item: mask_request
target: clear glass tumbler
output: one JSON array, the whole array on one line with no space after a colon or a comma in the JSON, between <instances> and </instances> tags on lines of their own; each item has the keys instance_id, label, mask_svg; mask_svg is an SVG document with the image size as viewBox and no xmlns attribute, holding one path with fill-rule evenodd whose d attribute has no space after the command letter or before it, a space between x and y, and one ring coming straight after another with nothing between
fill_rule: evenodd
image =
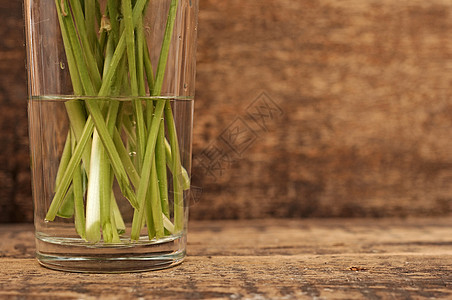
<instances>
[{"instance_id":1,"label":"clear glass tumbler","mask_svg":"<svg viewBox=\"0 0 452 300\"><path fill-rule=\"evenodd\" d=\"M104 273L142 271L166 268L182 262L185 256L190 182L196 40L198 0L25 0L25 15L27 39L29 86L29 125L37 259L42 265L57 270Z\"/></svg>"}]
</instances>

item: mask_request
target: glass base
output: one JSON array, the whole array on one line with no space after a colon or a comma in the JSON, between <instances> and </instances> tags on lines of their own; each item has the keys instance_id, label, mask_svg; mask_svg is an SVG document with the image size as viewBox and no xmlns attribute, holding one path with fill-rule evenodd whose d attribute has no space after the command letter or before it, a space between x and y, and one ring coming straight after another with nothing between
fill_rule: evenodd
<instances>
[{"instance_id":1,"label":"glass base","mask_svg":"<svg viewBox=\"0 0 452 300\"><path fill-rule=\"evenodd\" d=\"M48 268L62 271L86 273L114 273L141 272L168 268L182 263L186 255L184 236L151 241L139 241L135 243L108 245L94 245L72 239L36 238L36 247L37 245L36 257L41 265Z\"/></svg>"}]
</instances>

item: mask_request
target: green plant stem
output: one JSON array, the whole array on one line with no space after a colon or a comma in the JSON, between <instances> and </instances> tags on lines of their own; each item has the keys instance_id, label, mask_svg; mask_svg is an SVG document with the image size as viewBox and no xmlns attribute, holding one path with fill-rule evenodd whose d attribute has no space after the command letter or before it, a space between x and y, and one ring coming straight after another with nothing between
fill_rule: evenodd
<instances>
[{"instance_id":1,"label":"green plant stem","mask_svg":"<svg viewBox=\"0 0 452 300\"><path fill-rule=\"evenodd\" d=\"M98 242L101 237L100 233L101 223L100 201L101 195L101 191L100 189L102 161L103 149L97 130L94 129L91 155L92 154L87 192L86 223L86 238L89 242L94 243Z\"/></svg>"},{"instance_id":2,"label":"green plant stem","mask_svg":"<svg viewBox=\"0 0 452 300\"><path fill-rule=\"evenodd\" d=\"M117 203L112 192L111 195L111 201L110 208L111 222L112 238L111 243L121 243L121 241L119 235L120 234L124 233L125 229L125 226L122 226L124 223L120 214L119 209L116 204L116 209L118 209L119 210L115 210L114 205ZM120 226L124 228L120 229L117 227ZM115 215L118 211L119 215ZM120 225L117 225L117 221L118 223Z\"/></svg>"},{"instance_id":3,"label":"green plant stem","mask_svg":"<svg viewBox=\"0 0 452 300\"><path fill-rule=\"evenodd\" d=\"M134 145L136 145L137 141L136 140L136 135L133 129L133 126L129 117L126 117L124 118L122 123L124 131L125 132L127 136L128 142Z\"/></svg>"},{"instance_id":4,"label":"green plant stem","mask_svg":"<svg viewBox=\"0 0 452 300\"><path fill-rule=\"evenodd\" d=\"M70 186L63 200L61 205L58 210L57 215L58 217L65 218L71 218L74 214L74 199L73 190L72 186Z\"/></svg>"},{"instance_id":5,"label":"green plant stem","mask_svg":"<svg viewBox=\"0 0 452 300\"><path fill-rule=\"evenodd\" d=\"M75 211L75 217L74 221L76 230L82 239L86 239L86 225L83 198L84 191L83 190L81 165L75 168L73 175L73 191ZM75 138L74 139L75 134L72 132L72 150L75 150L76 145Z\"/></svg>"},{"instance_id":6,"label":"green plant stem","mask_svg":"<svg viewBox=\"0 0 452 300\"><path fill-rule=\"evenodd\" d=\"M153 239L155 237L160 238L164 233L163 219L161 215L162 211L169 216L168 206L162 206L162 204L167 203L167 189L165 195L160 188L159 194L155 189L166 185L166 172L164 178L160 177L158 173L153 173L151 176L151 182L146 195L145 206L145 213L149 239ZM140 16L137 27L137 41L136 45L137 49L137 69L138 87L140 96L144 96L146 92L145 87L146 84L144 78L145 73L144 60L144 52L146 43L143 30L142 17ZM146 114L147 118L146 123L147 128L149 128L152 117L153 104L152 101L146 101ZM160 158L156 150L155 155L155 161L160 161L165 158ZM160 126L160 131L164 130L164 128ZM143 145L145 141L143 135ZM146 56L150 55L148 52ZM150 79L153 80L152 76Z\"/></svg>"},{"instance_id":7,"label":"green plant stem","mask_svg":"<svg viewBox=\"0 0 452 300\"><path fill-rule=\"evenodd\" d=\"M179 149L176 130L171 107L170 103L166 101L165 110L165 118L166 116L168 135L170 140L172 157L172 164L173 170L178 171L173 173L174 208L174 223L176 232L183 230L184 226L184 209L183 194L182 183L183 177L181 171L181 166Z\"/></svg>"},{"instance_id":8,"label":"green plant stem","mask_svg":"<svg viewBox=\"0 0 452 300\"><path fill-rule=\"evenodd\" d=\"M156 150L156 167L157 173L158 183L160 194L161 204L163 213L169 218L170 216L169 204L168 193L167 172L166 167L166 159L165 146L164 141L165 143L164 121L162 120L159 128L159 132L157 137Z\"/></svg>"},{"instance_id":9,"label":"green plant stem","mask_svg":"<svg viewBox=\"0 0 452 300\"><path fill-rule=\"evenodd\" d=\"M83 95L83 88L73 53L71 43L67 31L67 27L63 19L62 13L59 0L55 0L59 22L60 24L63 42L66 50L66 55L73 87L75 95ZM86 119L86 115L84 107L80 101L65 101L65 105L72 128L78 141L81 139L81 135L85 125ZM90 153L88 147L83 154L83 159L85 167L88 170L90 162Z\"/></svg>"},{"instance_id":10,"label":"green plant stem","mask_svg":"<svg viewBox=\"0 0 452 300\"><path fill-rule=\"evenodd\" d=\"M146 210L146 199L145 197L141 198L143 202L140 202L140 209L135 212L132 224L131 239L134 240L138 240L139 238L144 216L147 209L148 210L147 221L149 226L155 225L153 227L155 230L155 235L158 239L164 236L163 215L161 205L155 164L155 160L152 161L151 177L151 181L152 185L149 189L151 204L152 222L149 216L149 206Z\"/></svg>"},{"instance_id":11,"label":"green plant stem","mask_svg":"<svg viewBox=\"0 0 452 300\"><path fill-rule=\"evenodd\" d=\"M155 238L156 234L156 232L154 224L154 220L152 212L152 205L151 201L146 201L145 206L145 213L146 221L148 232L148 236L149 240L151 240ZM148 193L150 196L152 192L151 189L151 185ZM134 216L136 218L135 213Z\"/></svg>"},{"instance_id":12,"label":"green plant stem","mask_svg":"<svg viewBox=\"0 0 452 300\"><path fill-rule=\"evenodd\" d=\"M148 190L146 196L145 204L146 214L145 213L148 232L148 236L151 241L157 234L155 225L154 224L154 219L152 205L153 207L153 197L158 197L152 189L155 184L156 183L152 182L148 185ZM150 128L152 120L153 108L153 101L148 100L146 103L146 118L147 128ZM155 180L155 177L151 176L151 180Z\"/></svg>"},{"instance_id":13,"label":"green plant stem","mask_svg":"<svg viewBox=\"0 0 452 300\"><path fill-rule=\"evenodd\" d=\"M67 135L60 162L55 181L55 190L59 184L63 175L63 173L67 166L69 162L71 155L72 149L71 141L75 138L71 137L71 131L70 130ZM64 199L62 204L59 209L57 215L63 218L69 218L73 216L74 212L74 203L73 192L70 187Z\"/></svg>"},{"instance_id":14,"label":"green plant stem","mask_svg":"<svg viewBox=\"0 0 452 300\"><path fill-rule=\"evenodd\" d=\"M85 102L99 133L99 136L109 156L111 164L117 178L121 190L125 196L135 208L138 205L134 194L130 187L126 173L122 165L111 138L108 134L97 100L87 99ZM75 28L69 16L65 16L63 20L66 26L68 35L70 41L72 52L78 67L81 82L84 90L87 95L96 95L95 88L90 80L88 71L82 54L83 52L77 38ZM86 2L85 4L85 11L86 9Z\"/></svg>"},{"instance_id":15,"label":"green plant stem","mask_svg":"<svg viewBox=\"0 0 452 300\"><path fill-rule=\"evenodd\" d=\"M84 0L85 5L84 6L85 26L87 30L86 33L90 46L91 49L93 53L96 53L98 45L98 43L96 33L97 33L96 26L96 0ZM99 64L100 66L100 62L98 62Z\"/></svg>"},{"instance_id":16,"label":"green plant stem","mask_svg":"<svg viewBox=\"0 0 452 300\"><path fill-rule=\"evenodd\" d=\"M90 75L91 80L93 81L95 86L99 89L101 84L101 78L96 59L93 53L93 49L91 46L94 42L89 40L92 39L92 34L88 34L85 23L84 18L83 11L79 0L69 0L72 8L73 15L78 31L78 35L82 44L84 50L84 54Z\"/></svg>"},{"instance_id":17,"label":"green plant stem","mask_svg":"<svg viewBox=\"0 0 452 300\"><path fill-rule=\"evenodd\" d=\"M144 68L146 76L149 92L152 95L154 87L154 78L152 64L150 58L149 50L148 49L146 41L143 45L144 63ZM150 128L152 121L152 116L154 109L154 101L146 101L146 125L148 129Z\"/></svg>"},{"instance_id":18,"label":"green plant stem","mask_svg":"<svg viewBox=\"0 0 452 300\"><path fill-rule=\"evenodd\" d=\"M129 185L126 173L121 163L111 138L108 134L97 100L87 99L85 102L99 133L99 136L108 154L114 171L120 186L121 190L134 207L138 204L134 194ZM64 17L63 20L67 26L69 39L72 47L71 47L79 72L82 85L87 95L95 95L95 89L90 79L82 54L83 52L77 39L74 25L68 17Z\"/></svg>"},{"instance_id":19,"label":"green plant stem","mask_svg":"<svg viewBox=\"0 0 452 300\"><path fill-rule=\"evenodd\" d=\"M80 141L82 137L82 133L84 129L85 124L87 120L85 109L83 104L78 100L73 100L65 102L65 107L68 114L69 120L70 120L71 128L74 132L74 135L77 141ZM82 157L84 166L86 171L89 172L90 158L91 141L88 141L88 146L84 149Z\"/></svg>"},{"instance_id":20,"label":"green plant stem","mask_svg":"<svg viewBox=\"0 0 452 300\"><path fill-rule=\"evenodd\" d=\"M112 212L111 208L112 188L112 183L113 179L110 165L108 158L105 154L105 151L101 151L101 158L99 162L101 173L99 185L100 185L100 220L102 228L103 240L106 243L111 243L116 240L117 231L115 223L111 218ZM110 131L111 123L115 122L119 106L118 101L110 100L108 103L108 112L106 117L107 123L107 127L109 135L112 135L113 128ZM114 42L112 37L108 37L105 55L104 75L108 70L108 66L114 53ZM116 83L118 80L119 76L116 76Z\"/></svg>"},{"instance_id":21,"label":"green plant stem","mask_svg":"<svg viewBox=\"0 0 452 300\"><path fill-rule=\"evenodd\" d=\"M95 87L90 77L88 69L87 69L82 49L79 43L79 38L74 24L72 20L72 16L68 13L68 15L62 17L63 23L68 36L70 45L70 49L65 50L71 52L75 60L76 65L78 69L78 73L80 77L80 81L84 91L84 94L88 96L96 96Z\"/></svg>"},{"instance_id":22,"label":"green plant stem","mask_svg":"<svg viewBox=\"0 0 452 300\"><path fill-rule=\"evenodd\" d=\"M110 165L105 151L101 152L100 171L100 182L98 183L100 186L100 219L102 228L103 238L104 243L111 243L113 240L113 234L117 230L113 228L111 217L111 192L112 194L111 185L112 187L110 176Z\"/></svg>"},{"instance_id":23,"label":"green plant stem","mask_svg":"<svg viewBox=\"0 0 452 300\"><path fill-rule=\"evenodd\" d=\"M110 162L118 182L121 190L123 194L130 202L133 207L138 208L138 203L134 193L131 188L129 182L126 171L122 165L121 160L112 140L111 136L109 135L107 127L104 121L96 100L88 99L87 98L86 102L91 115L96 127L99 132L99 136L109 156Z\"/></svg>"},{"instance_id":24,"label":"green plant stem","mask_svg":"<svg viewBox=\"0 0 452 300\"><path fill-rule=\"evenodd\" d=\"M64 173L62 177L59 185L46 215L45 220L49 221L53 221L60 206L63 200L63 197L67 190L70 184L75 169L81 161L82 154L91 136L91 132L93 131L94 125L90 120L92 118L88 116L88 120L85 125L81 138L72 154L72 156Z\"/></svg>"},{"instance_id":25,"label":"green plant stem","mask_svg":"<svg viewBox=\"0 0 452 300\"><path fill-rule=\"evenodd\" d=\"M111 19L111 32L103 32L105 44L105 61L97 39L96 20L100 24L99 6L97 0L79 0L69 0L72 6L66 5L67 16L63 16L59 0L55 0L75 95L96 96L84 99L85 107L80 101L66 105L74 134L70 139L71 147L70 159L64 156L63 167L65 171L58 175L55 195L45 219L53 220L64 199L72 194L74 198L76 229L80 236L91 242L100 241L100 228L102 228L104 243L120 242L118 233L126 229L112 191L113 173L116 178L122 193L135 209L131 235L131 240L138 240L143 224L147 223L149 239L163 237L165 232L176 233L184 228L183 191L190 180L186 171L181 165L176 129L170 103L166 100L151 101L146 101L146 115L143 111L143 103L139 96L145 96L145 74L151 97L161 96L178 4L178 0L171 0L161 51L154 80L149 53L144 36L142 14L148 0L121 0L122 21L118 23L118 1L108 0L106 13ZM119 111L119 102L112 100L99 105L99 100L121 93L121 85L124 92L131 94L136 124L136 136L130 125L130 119ZM118 131L124 126L133 144L134 136L138 154L138 162L134 165ZM170 220L170 211L168 202L167 163L173 175L174 197L174 225ZM89 176L86 215L86 220L83 214L83 176ZM165 140L164 114L166 121L170 143ZM136 188L136 195L132 188L131 183ZM103 70L102 79L99 70ZM86 171L85 175L81 161Z\"/></svg>"},{"instance_id":26,"label":"green plant stem","mask_svg":"<svg viewBox=\"0 0 452 300\"><path fill-rule=\"evenodd\" d=\"M107 130L97 103L96 101L90 99L85 101L94 122L99 133L99 135L109 156L114 171L122 192L135 208L138 208L138 203L128 183L127 176L118 154L115 148L111 138L108 134L108 130ZM119 64L122 55L124 51L125 44L125 32L123 32L120 40L111 61L103 81L98 95L101 97L106 97L110 89L109 87L113 84L114 72ZM93 92L92 87L89 82L88 77L83 73L84 69L82 59L77 59L82 50L78 49L74 51L76 60L81 62L83 66L79 67L81 75L80 77L85 90L89 94ZM133 15L132 19L135 23L144 6L145 2L144 0L138 0L133 10Z\"/></svg>"},{"instance_id":27,"label":"green plant stem","mask_svg":"<svg viewBox=\"0 0 452 300\"><path fill-rule=\"evenodd\" d=\"M155 109L153 119L150 127L148 130L148 135L146 149L146 153L144 157L143 166L141 172L141 179L137 194L137 199L139 203L145 203L146 192L148 191L150 175L155 152L155 146L165 104L165 101L156 101L158 102ZM157 70L154 88L151 96L159 96L161 92L166 65L168 57L169 49L173 31L178 2L178 0L172 0L171 2L161 50ZM140 227L136 226L132 228L131 238L139 236Z\"/></svg>"},{"instance_id":28,"label":"green plant stem","mask_svg":"<svg viewBox=\"0 0 452 300\"><path fill-rule=\"evenodd\" d=\"M152 96L160 96L163 84L164 76L167 63L170 46L173 33L174 26L178 4L178 0L171 0L165 31L157 68L156 75L153 92L152 91Z\"/></svg>"},{"instance_id":29,"label":"green plant stem","mask_svg":"<svg viewBox=\"0 0 452 300\"><path fill-rule=\"evenodd\" d=\"M163 221L165 229L171 234L174 234L175 232L174 224L164 215L163 216Z\"/></svg>"},{"instance_id":30,"label":"green plant stem","mask_svg":"<svg viewBox=\"0 0 452 300\"><path fill-rule=\"evenodd\" d=\"M110 169L111 169L108 160L105 160L105 165L102 166L103 174L101 183L102 187L101 208L101 218L102 226L103 230L104 242L108 243L113 242L116 238L115 234L117 234L116 226L112 223L111 214L111 208L112 186L113 178L109 175L111 174ZM109 110L107 116L107 128L110 136L112 136L114 132L116 121L118 115L119 105L119 101L113 100L110 103Z\"/></svg>"},{"instance_id":31,"label":"green plant stem","mask_svg":"<svg viewBox=\"0 0 452 300\"><path fill-rule=\"evenodd\" d=\"M120 38L116 47L114 55L110 64L109 71L104 77L102 83L99 93L100 96L107 96L109 89L112 84L113 77L115 73L118 66L119 62L123 55L126 48L126 36L125 32L122 32ZM136 26L139 17L142 13L144 7L146 3L146 0L138 0L133 9L132 18L134 26Z\"/></svg>"},{"instance_id":32,"label":"green plant stem","mask_svg":"<svg viewBox=\"0 0 452 300\"><path fill-rule=\"evenodd\" d=\"M143 27L143 18L140 14L137 24L136 29L136 46L137 60L136 67L137 65L136 73L137 71L138 94L140 96L144 96L146 95L144 75L144 52L143 54L145 39Z\"/></svg>"},{"instance_id":33,"label":"green plant stem","mask_svg":"<svg viewBox=\"0 0 452 300\"><path fill-rule=\"evenodd\" d=\"M99 42L100 53L104 53L105 51L107 40L107 34L106 30L102 30L99 37ZM102 64L98 63L99 70L101 68Z\"/></svg>"},{"instance_id":34,"label":"green plant stem","mask_svg":"<svg viewBox=\"0 0 452 300\"><path fill-rule=\"evenodd\" d=\"M131 0L122 0L121 3L122 5L123 21L125 25L124 31L121 33L126 36L126 46L130 78L132 90L132 96L138 96L138 89L136 67L135 42L135 36L134 27L133 17ZM137 20L137 24L141 18L141 14Z\"/></svg>"},{"instance_id":35,"label":"green plant stem","mask_svg":"<svg viewBox=\"0 0 452 300\"><path fill-rule=\"evenodd\" d=\"M157 173L155 159L152 164L151 177L152 182L150 199L152 209L152 213L154 222L154 226L156 234L156 238L158 239L164 236L164 230L163 217L164 215L162 211L162 205L161 205L159 189L157 178Z\"/></svg>"},{"instance_id":36,"label":"green plant stem","mask_svg":"<svg viewBox=\"0 0 452 300\"><path fill-rule=\"evenodd\" d=\"M72 148L71 141L71 131L69 131L67 135L60 162L57 173L55 181L55 185L58 186L64 171L66 168L70 160L71 156Z\"/></svg>"},{"instance_id":37,"label":"green plant stem","mask_svg":"<svg viewBox=\"0 0 452 300\"><path fill-rule=\"evenodd\" d=\"M115 45L115 47L118 42L119 37L119 33L118 12L119 12L117 2L116 0L108 0L108 8L107 6L111 26L111 30L109 34L113 37Z\"/></svg>"},{"instance_id":38,"label":"green plant stem","mask_svg":"<svg viewBox=\"0 0 452 300\"><path fill-rule=\"evenodd\" d=\"M111 196L111 208L113 217L112 219L112 223L113 221L118 232L118 234L121 234L125 232L126 227L120 211L114 195L114 193L112 193Z\"/></svg>"},{"instance_id":39,"label":"green plant stem","mask_svg":"<svg viewBox=\"0 0 452 300\"><path fill-rule=\"evenodd\" d=\"M153 92L154 86L154 79L152 63L151 63L149 51L147 44L148 43L144 43L143 45L144 63L144 67L147 81L149 89L150 94L154 93Z\"/></svg>"},{"instance_id":40,"label":"green plant stem","mask_svg":"<svg viewBox=\"0 0 452 300\"><path fill-rule=\"evenodd\" d=\"M138 166L138 170L141 170L142 160L143 162L143 157L145 153L145 139L146 131L144 123L143 113L141 100L139 99L135 99L134 98L133 103L135 114L136 123L137 131L137 154L139 161Z\"/></svg>"},{"instance_id":41,"label":"green plant stem","mask_svg":"<svg viewBox=\"0 0 452 300\"><path fill-rule=\"evenodd\" d=\"M68 62L69 70L72 84L75 95L83 95L83 89L79 75L77 66L75 62L75 58L73 54L71 43L67 32L67 28L66 24L63 20L63 15L61 6L61 2L59 0L55 0L55 5L57 9L57 13L59 21L63 42L66 53L66 57ZM66 7L67 7L67 2L64 2Z\"/></svg>"},{"instance_id":42,"label":"green plant stem","mask_svg":"<svg viewBox=\"0 0 452 300\"><path fill-rule=\"evenodd\" d=\"M139 174L138 173L135 168L135 167L130 159L129 153L128 152L124 146L118 131L117 132L117 128L114 133L114 143L119 154L122 163L127 171L128 174L133 185L137 188L138 188L140 180Z\"/></svg>"},{"instance_id":43,"label":"green plant stem","mask_svg":"<svg viewBox=\"0 0 452 300\"><path fill-rule=\"evenodd\" d=\"M123 18L125 26L124 30L122 34L126 34L126 45L130 79L131 85L132 96L135 97L139 95L137 73L137 69L135 47L135 34L131 0L122 0L122 6ZM138 158L138 169L140 170L142 161L145 151L144 147L145 145L145 130L142 107L141 100L134 98L133 103L135 114L137 130ZM139 28L141 19L141 15L140 13L136 23Z\"/></svg>"},{"instance_id":44,"label":"green plant stem","mask_svg":"<svg viewBox=\"0 0 452 300\"><path fill-rule=\"evenodd\" d=\"M165 137L164 123L162 119L159 129L155 153L156 160L157 176L162 208L163 213L169 218L170 214L169 209L168 190L167 175L165 161L166 161L165 148L164 141ZM150 91L152 92L154 88L154 79L152 71L152 66L147 46L147 42L142 45L143 52L145 53L144 58L144 69L146 74L148 86ZM147 101L146 105L147 127L150 128L152 121L152 117L154 110L154 106L153 101Z\"/></svg>"},{"instance_id":45,"label":"green plant stem","mask_svg":"<svg viewBox=\"0 0 452 300\"><path fill-rule=\"evenodd\" d=\"M167 140L165 139L164 143L165 145L165 149L167 166L173 174L180 173L182 177L182 182L181 182L183 190L187 190L191 188L190 187L191 181L187 171L184 167L181 166L181 168L180 172L174 169L173 161L172 159L171 146Z\"/></svg>"},{"instance_id":46,"label":"green plant stem","mask_svg":"<svg viewBox=\"0 0 452 300\"><path fill-rule=\"evenodd\" d=\"M102 15L101 10L100 4L98 0L95 0L95 15L97 23L98 24L102 23L101 22Z\"/></svg>"},{"instance_id":47,"label":"green plant stem","mask_svg":"<svg viewBox=\"0 0 452 300\"><path fill-rule=\"evenodd\" d=\"M159 128L161 119L163 112L164 102L162 101L158 103L158 104L150 130L149 129L148 142L146 148L146 154L144 158L141 174L140 178L141 178L137 193L137 199L141 205L141 203L145 203L146 195L149 187L151 170L152 163L155 158L154 155L154 151ZM132 227L132 232L131 236L135 237L139 236L139 231L142 229L137 226ZM137 221L135 224L139 224Z\"/></svg>"},{"instance_id":48,"label":"green plant stem","mask_svg":"<svg viewBox=\"0 0 452 300\"><path fill-rule=\"evenodd\" d=\"M143 50L144 36L142 24L142 16L140 15L137 23L136 30L136 62L137 83L138 93L139 96L145 96L146 91L145 90L144 74L143 65ZM138 156L140 159L139 170L141 170L141 166L145 152L146 134L146 126L144 118L143 105L141 99L137 99L132 102L134 103L137 126L138 146Z\"/></svg>"},{"instance_id":49,"label":"green plant stem","mask_svg":"<svg viewBox=\"0 0 452 300\"><path fill-rule=\"evenodd\" d=\"M97 187L93 187L95 191L91 194L89 190L87 195L92 197L87 199L93 202L99 200L100 214L94 214L90 224L94 224L91 230L96 230L97 222L94 218L99 216L103 234L103 239L105 243L110 243L116 240L116 228L111 219L111 210L110 206L111 202L111 191L112 181L110 169L110 164L104 148L100 143L93 144L93 148L92 153L99 154L99 159L95 162L96 168L94 171L99 173L97 177L99 181L94 183L99 185L99 192L97 192ZM113 134L119 107L119 102L115 100L110 100L108 103L108 112L106 118L106 127L107 133L103 132L104 138L107 134L110 138ZM113 40L111 37L107 43L106 55L104 73L108 71L108 64L110 61L113 54ZM120 80L121 74L119 74L116 78ZM98 242L94 238L91 242ZM99 236L93 234L93 237L96 238ZM104 128L102 124L100 128ZM95 149L96 146L100 149ZM122 166L122 165L119 161L119 165ZM98 207L94 205L91 207ZM98 174L94 174L95 177Z\"/></svg>"}]
</instances>

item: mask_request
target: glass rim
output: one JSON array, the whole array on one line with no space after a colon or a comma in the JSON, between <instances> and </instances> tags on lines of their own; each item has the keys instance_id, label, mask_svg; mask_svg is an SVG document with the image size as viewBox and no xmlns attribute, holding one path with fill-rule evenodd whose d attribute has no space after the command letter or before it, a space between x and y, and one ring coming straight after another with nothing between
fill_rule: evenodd
<instances>
[{"instance_id":1,"label":"glass rim","mask_svg":"<svg viewBox=\"0 0 452 300\"><path fill-rule=\"evenodd\" d=\"M106 101L117 100L115 101L128 102L133 100L152 101L185 101L189 102L194 101L194 96L152 96L148 95L144 96L106 96L102 97L98 96L87 96L65 95L42 95L38 96L29 96L28 99L29 101L58 102L64 102L76 100L83 101L89 100Z\"/></svg>"}]
</instances>

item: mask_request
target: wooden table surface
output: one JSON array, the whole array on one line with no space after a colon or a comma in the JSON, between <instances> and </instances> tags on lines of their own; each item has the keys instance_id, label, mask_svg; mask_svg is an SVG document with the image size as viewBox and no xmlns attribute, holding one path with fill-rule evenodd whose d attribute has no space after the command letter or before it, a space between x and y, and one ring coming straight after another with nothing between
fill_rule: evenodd
<instances>
[{"instance_id":1,"label":"wooden table surface","mask_svg":"<svg viewBox=\"0 0 452 300\"><path fill-rule=\"evenodd\" d=\"M371 220L367 219L343 220L330 219L304 220L218 221L191 222L189 228L188 257L182 265L166 270L141 273L117 274L83 274L59 272L41 267L34 258L33 226L26 224L0 226L0 298L33 299L130 299L139 298L198 299L202 298L215 299L452 299L452 218L431 219L389 219Z\"/></svg>"}]
</instances>

